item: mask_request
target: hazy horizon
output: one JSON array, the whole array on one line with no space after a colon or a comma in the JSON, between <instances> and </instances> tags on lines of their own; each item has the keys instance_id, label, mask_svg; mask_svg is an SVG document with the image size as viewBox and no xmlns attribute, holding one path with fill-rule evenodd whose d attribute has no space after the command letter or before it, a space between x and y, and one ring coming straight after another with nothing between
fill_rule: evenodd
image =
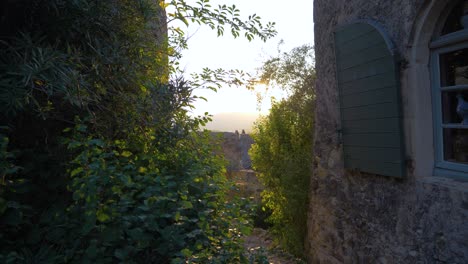
<instances>
[{"instance_id":1,"label":"hazy horizon","mask_svg":"<svg viewBox=\"0 0 468 264\"><path fill-rule=\"evenodd\" d=\"M246 133L251 133L253 128L254 123L260 115L259 113L243 112L224 112L220 113L212 114L212 121L207 124L205 128L209 130L223 132L235 132L235 130L239 130L239 134L244 129Z\"/></svg>"}]
</instances>

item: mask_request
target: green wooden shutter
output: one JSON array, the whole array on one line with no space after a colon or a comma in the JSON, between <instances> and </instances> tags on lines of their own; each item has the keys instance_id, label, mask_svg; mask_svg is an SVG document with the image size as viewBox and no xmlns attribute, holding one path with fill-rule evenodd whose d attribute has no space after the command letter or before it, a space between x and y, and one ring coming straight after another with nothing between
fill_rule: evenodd
<instances>
[{"instance_id":1,"label":"green wooden shutter","mask_svg":"<svg viewBox=\"0 0 468 264\"><path fill-rule=\"evenodd\" d=\"M402 116L400 108L400 99L399 70L394 48L389 39L381 28L374 23L366 21L360 21L341 27L335 31L335 48L338 85L342 127L342 139L343 143L345 168L356 169L365 172L388 176L401 177L405 176L405 155L402 131Z\"/></svg>"}]
</instances>

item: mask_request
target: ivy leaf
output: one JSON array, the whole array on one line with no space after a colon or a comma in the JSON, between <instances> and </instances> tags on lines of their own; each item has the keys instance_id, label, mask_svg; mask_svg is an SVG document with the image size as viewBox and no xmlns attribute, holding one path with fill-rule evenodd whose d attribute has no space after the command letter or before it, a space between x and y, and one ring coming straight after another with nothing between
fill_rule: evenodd
<instances>
[{"instance_id":1,"label":"ivy leaf","mask_svg":"<svg viewBox=\"0 0 468 264\"><path fill-rule=\"evenodd\" d=\"M187 258L192 256L193 252L190 250L186 248L182 250L181 251L182 255Z\"/></svg>"},{"instance_id":2,"label":"ivy leaf","mask_svg":"<svg viewBox=\"0 0 468 264\"><path fill-rule=\"evenodd\" d=\"M101 222L105 222L109 220L110 220L110 216L105 212L105 209L101 208L97 211L96 215L97 219L97 220Z\"/></svg>"},{"instance_id":3,"label":"ivy leaf","mask_svg":"<svg viewBox=\"0 0 468 264\"><path fill-rule=\"evenodd\" d=\"M193 208L193 204L189 201L182 201L181 204L182 208L185 209L191 209Z\"/></svg>"},{"instance_id":4,"label":"ivy leaf","mask_svg":"<svg viewBox=\"0 0 468 264\"><path fill-rule=\"evenodd\" d=\"M83 172L83 167L79 167L75 168L75 169L71 171L70 176L73 177L82 172Z\"/></svg>"}]
</instances>

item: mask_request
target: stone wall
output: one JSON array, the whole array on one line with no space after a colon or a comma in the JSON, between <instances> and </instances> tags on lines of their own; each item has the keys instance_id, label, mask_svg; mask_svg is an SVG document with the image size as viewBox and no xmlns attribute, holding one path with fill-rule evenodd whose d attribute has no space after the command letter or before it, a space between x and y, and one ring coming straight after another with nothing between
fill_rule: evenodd
<instances>
[{"instance_id":1,"label":"stone wall","mask_svg":"<svg viewBox=\"0 0 468 264\"><path fill-rule=\"evenodd\" d=\"M336 27L358 19L371 19L381 24L397 47L402 59L410 64L401 69L405 124L410 123L411 107L407 90L413 89L404 78L408 77L407 69L411 69L411 58L415 24L421 17L420 12L433 2L451 2L448 0L371 0L314 0L315 44L317 80L316 87L317 103L315 116L316 129L314 154L315 158L313 175L311 179L308 219L308 238L306 242L310 263L468 263L468 182L459 181L415 173L413 161L421 159L413 149L417 136L414 131L405 126L406 139L409 147L408 154L408 175L403 179L398 179L343 169L343 155L337 131L340 127L338 93L336 79L333 32ZM431 145L431 141L424 143Z\"/></svg>"},{"instance_id":2,"label":"stone wall","mask_svg":"<svg viewBox=\"0 0 468 264\"><path fill-rule=\"evenodd\" d=\"M212 136L221 144L221 153L228 163L227 166L227 178L236 183L238 190L231 194L246 198L251 198L255 203L260 203L261 199L260 195L264 188L257 178L255 171L252 170L251 161L248 152L254 142L251 136L243 131L240 134L237 130L236 132L212 132Z\"/></svg>"},{"instance_id":3,"label":"stone wall","mask_svg":"<svg viewBox=\"0 0 468 264\"><path fill-rule=\"evenodd\" d=\"M248 153L251 146L254 142L251 136L243 131L240 133L237 131L233 132L212 132L212 136L221 144L222 153L228 162L227 167L228 171L248 170L252 169L251 159Z\"/></svg>"},{"instance_id":4,"label":"stone wall","mask_svg":"<svg viewBox=\"0 0 468 264\"><path fill-rule=\"evenodd\" d=\"M253 138L249 135L244 132L244 129L240 135L240 140L241 160L241 167L244 169L252 169L252 162L248 152L254 142Z\"/></svg>"}]
</instances>

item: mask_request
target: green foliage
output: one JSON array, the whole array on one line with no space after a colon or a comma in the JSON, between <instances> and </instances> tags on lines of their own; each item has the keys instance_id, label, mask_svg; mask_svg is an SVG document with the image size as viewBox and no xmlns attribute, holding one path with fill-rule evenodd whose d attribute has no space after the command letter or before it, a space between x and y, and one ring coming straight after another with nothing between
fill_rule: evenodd
<instances>
[{"instance_id":1,"label":"green foliage","mask_svg":"<svg viewBox=\"0 0 468 264\"><path fill-rule=\"evenodd\" d=\"M228 76L209 71L197 80L188 83L181 77L169 80L170 74L177 75L177 47L187 47L180 29L168 27L162 1L142 0L69 1L57 0L43 1L25 0L0 2L3 12L0 22L0 124L11 128L0 135L0 263L247 263L262 260L261 255L250 258L242 251L241 235L249 232L249 205L242 201L226 200L226 192L230 187L224 176L224 165L209 146L208 135L200 129L210 120L208 115L192 118L187 113L193 102L192 90L206 81L216 86ZM221 6L218 14L203 1L204 7L194 7L181 0L168 3L176 7L175 19L211 25L230 24L232 34L245 32L248 39L257 36L264 39L275 34L271 24L264 29L256 16L244 22L236 18L237 10Z\"/></svg>"},{"instance_id":2,"label":"green foliage","mask_svg":"<svg viewBox=\"0 0 468 264\"><path fill-rule=\"evenodd\" d=\"M187 48L187 38L185 35L185 31L181 29L182 24L188 27L192 24L201 25L206 25L217 32L218 37L223 35L227 26L231 35L237 38L243 33L244 37L251 41L257 37L264 41L272 37L276 36L277 32L274 27L276 23L272 22L262 23L260 16L256 14L249 15L246 19L243 19L238 8L234 5L230 6L224 4L216 6L212 6L209 0L200 0L193 4L189 4L182 0L171 0L164 4L167 9L170 52L172 60L170 65L175 72L182 72L178 67L178 60L182 55L181 51ZM221 87L221 84L233 86L246 86L252 90L253 84L250 74L238 69L230 70L226 70L221 68L213 70L205 67L200 73L193 73L191 77L190 86L196 88L207 88L215 91ZM179 21L183 23L170 23Z\"/></svg>"},{"instance_id":3,"label":"green foliage","mask_svg":"<svg viewBox=\"0 0 468 264\"><path fill-rule=\"evenodd\" d=\"M170 22L175 20L180 21L187 26L192 23L207 25L212 29L216 31L218 36L224 35L225 27L229 27L231 35L237 38L242 33L250 41L257 37L264 41L276 35L275 22L269 22L264 26L259 15L255 14L249 15L245 21L241 17L240 11L235 5L229 6L224 4L213 7L208 0L200 0L193 4L188 4L183 0L171 0L163 5L169 10L168 14L168 21ZM169 27L170 35L170 39L176 52L180 48L185 48L188 46L184 37L184 31L180 29L177 25Z\"/></svg>"},{"instance_id":4,"label":"green foliage","mask_svg":"<svg viewBox=\"0 0 468 264\"><path fill-rule=\"evenodd\" d=\"M134 126L152 122L154 117L152 112L148 110L153 102L150 93L156 84L166 82L169 71L167 64L167 52L163 52L167 46L164 32L159 32L165 23L158 14L162 11L150 1L91 1L87 0L71 1L56 0L39 2L26 0L23 4L25 18L23 23L18 24L16 30L2 39L0 53L0 106L1 118L14 127L19 114L36 115L45 120L56 120L67 123L73 123L75 115L85 116L92 115L95 129L99 129L103 133L113 136ZM11 26L7 18L5 27ZM11 16L20 15L13 12Z\"/></svg>"},{"instance_id":5,"label":"green foliage","mask_svg":"<svg viewBox=\"0 0 468 264\"><path fill-rule=\"evenodd\" d=\"M274 86L286 90L289 94L290 100L303 104L315 99L315 94L313 90L315 83L315 72L313 48L309 45L303 45L292 49L290 52L285 52L279 51L277 56L271 58L263 63L262 67L259 70L257 82L266 84L268 86ZM305 106L300 107L304 108Z\"/></svg>"},{"instance_id":6,"label":"green foliage","mask_svg":"<svg viewBox=\"0 0 468 264\"><path fill-rule=\"evenodd\" d=\"M221 257L230 263L243 260L240 243L240 231L248 227L249 221L242 216L248 213L237 205L226 201L225 194L228 188L221 159L212 155L208 142L210 137L207 133L189 132L189 136L168 143L174 147L160 152L158 139L154 136L154 131L149 130L139 134L127 142L119 140L111 142L89 136L78 127L74 137L67 142L70 149L78 152L69 169L72 180L68 187L72 193L73 202L68 209L72 216L67 226L67 232L80 237L79 247L67 252L66 256L80 261L87 260L100 263L112 263L118 260L129 264L137 258L141 263L181 263L188 260L192 263L207 263Z\"/></svg>"},{"instance_id":7,"label":"green foliage","mask_svg":"<svg viewBox=\"0 0 468 264\"><path fill-rule=\"evenodd\" d=\"M163 144L169 148L162 148L154 130L149 129L143 133L135 133L132 139L111 141L89 135L86 124L79 124L66 143L74 157L67 170L71 179L66 186L73 199L66 205L52 206L42 211L39 219L35 219L31 206L26 206L12 199L20 191L12 178L3 186L8 194L2 192L1 207L2 248L0 252L0 260L13 263L20 261L26 263L42 260L46 263L116 263L186 263L249 263L240 242L241 234L250 229L249 212L242 201L234 200L228 203L226 193L230 186L225 177L223 163L220 157L212 155L208 132L187 131L188 136L170 139ZM15 173L4 143L2 147L2 174L5 178Z\"/></svg>"},{"instance_id":8,"label":"green foliage","mask_svg":"<svg viewBox=\"0 0 468 264\"><path fill-rule=\"evenodd\" d=\"M262 199L266 210L271 210L271 214L267 219L272 225L273 234L284 247L297 256L302 256L306 231L306 216L307 211L309 178L311 173L314 117L314 98L313 85L315 77L315 73L310 55L311 48L307 45L293 50L289 53L284 53L267 61L261 70L260 79L265 82L283 87L289 90L291 94L289 98L273 104L269 114L257 121L253 137L255 142L250 151L253 167L258 172L261 182L266 186L262 194Z\"/></svg>"}]
</instances>

